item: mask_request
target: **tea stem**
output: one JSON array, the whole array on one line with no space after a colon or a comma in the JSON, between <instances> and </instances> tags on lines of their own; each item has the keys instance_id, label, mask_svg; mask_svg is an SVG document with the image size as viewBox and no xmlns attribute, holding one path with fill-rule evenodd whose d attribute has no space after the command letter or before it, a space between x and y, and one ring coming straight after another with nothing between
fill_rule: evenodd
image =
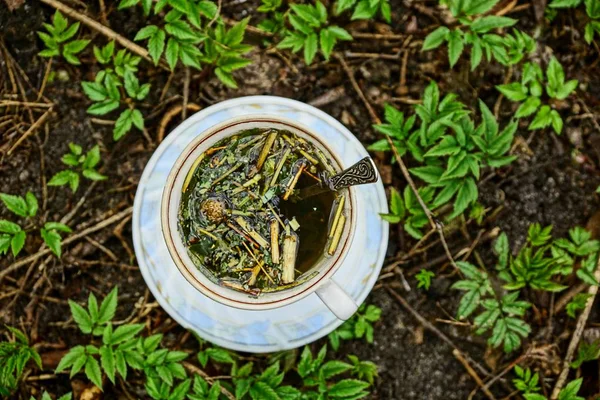
<instances>
[{"instance_id":1,"label":"tea stem","mask_svg":"<svg viewBox=\"0 0 600 400\"><path fill-rule=\"evenodd\" d=\"M189 185L198 166L203 159L204 159L205 153L202 153L196 160L193 164L188 173L184 182L182 190L185 193Z\"/></svg>"},{"instance_id":2,"label":"tea stem","mask_svg":"<svg viewBox=\"0 0 600 400\"><path fill-rule=\"evenodd\" d=\"M242 216L235 218L235 220L246 233L256 242L262 247L264 248L268 248L269 244L266 239L265 239L257 232L250 226L249 226L247 222Z\"/></svg>"},{"instance_id":3,"label":"tea stem","mask_svg":"<svg viewBox=\"0 0 600 400\"><path fill-rule=\"evenodd\" d=\"M260 154L256 165L257 171L260 171L275 141L277 137L277 131L273 130L268 136L266 140L262 150Z\"/></svg>"},{"instance_id":4,"label":"tea stem","mask_svg":"<svg viewBox=\"0 0 600 400\"><path fill-rule=\"evenodd\" d=\"M261 174L257 174L251 179L247 181L243 184L232 191L232 195L238 194L245 190L247 188L258 183L259 182L261 178Z\"/></svg>"},{"instance_id":5,"label":"tea stem","mask_svg":"<svg viewBox=\"0 0 600 400\"><path fill-rule=\"evenodd\" d=\"M280 256L279 251L279 223L276 219L272 219L270 223L271 248L271 255L273 263L279 264L279 260Z\"/></svg>"},{"instance_id":6,"label":"tea stem","mask_svg":"<svg viewBox=\"0 0 600 400\"><path fill-rule=\"evenodd\" d=\"M297 237L294 233L290 232L289 228L286 229L286 235L284 239L283 248L283 262L282 283L292 283L295 278L295 266L297 251L298 242Z\"/></svg>"},{"instance_id":7,"label":"tea stem","mask_svg":"<svg viewBox=\"0 0 600 400\"><path fill-rule=\"evenodd\" d=\"M335 232L329 248L328 253L329 255L333 255L336 251L340 241L343 230L345 224L346 218L344 215L340 215L338 223L337 223Z\"/></svg>"},{"instance_id":8,"label":"tea stem","mask_svg":"<svg viewBox=\"0 0 600 400\"><path fill-rule=\"evenodd\" d=\"M302 164L299 168L295 175L293 177L288 185L288 187L283 197L283 200L288 200L289 197L292 193L297 183L302 172L306 165Z\"/></svg>"},{"instance_id":9,"label":"tea stem","mask_svg":"<svg viewBox=\"0 0 600 400\"><path fill-rule=\"evenodd\" d=\"M282 168L286 161L291 151L289 147L287 147L284 152L278 164L271 180L269 186L270 187L275 185L277 181L277 179L282 169Z\"/></svg>"},{"instance_id":10,"label":"tea stem","mask_svg":"<svg viewBox=\"0 0 600 400\"><path fill-rule=\"evenodd\" d=\"M331 238L333 237L339 220L342 212L345 200L345 196L342 195L338 203L334 217L330 230L328 237Z\"/></svg>"}]
</instances>

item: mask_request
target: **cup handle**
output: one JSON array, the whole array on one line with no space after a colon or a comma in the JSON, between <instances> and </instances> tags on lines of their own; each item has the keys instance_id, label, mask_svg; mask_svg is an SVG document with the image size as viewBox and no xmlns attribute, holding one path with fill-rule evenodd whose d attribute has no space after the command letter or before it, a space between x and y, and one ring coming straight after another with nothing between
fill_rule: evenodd
<instances>
[{"instance_id":1,"label":"cup handle","mask_svg":"<svg viewBox=\"0 0 600 400\"><path fill-rule=\"evenodd\" d=\"M347 320L357 311L358 307L354 301L333 279L329 279L316 290L316 294L321 300L335 315L339 319L344 321Z\"/></svg>"}]
</instances>

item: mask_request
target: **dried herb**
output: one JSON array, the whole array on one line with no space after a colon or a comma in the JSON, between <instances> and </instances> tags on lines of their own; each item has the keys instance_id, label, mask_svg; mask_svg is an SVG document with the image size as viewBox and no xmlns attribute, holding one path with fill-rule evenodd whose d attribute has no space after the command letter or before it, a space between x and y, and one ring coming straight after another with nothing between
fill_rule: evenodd
<instances>
[{"instance_id":1,"label":"dried herb","mask_svg":"<svg viewBox=\"0 0 600 400\"><path fill-rule=\"evenodd\" d=\"M320 258L334 254L339 244L346 218L344 214L345 194L328 192L301 201L293 197L298 190L315 184L336 173L336 169L321 150L312 143L287 131L251 129L219 141L196 160L184 183L179 219L180 231L189 254L196 266L205 274L221 285L253 295L281 290L296 286L310 279L319 272L309 270Z\"/></svg>"}]
</instances>

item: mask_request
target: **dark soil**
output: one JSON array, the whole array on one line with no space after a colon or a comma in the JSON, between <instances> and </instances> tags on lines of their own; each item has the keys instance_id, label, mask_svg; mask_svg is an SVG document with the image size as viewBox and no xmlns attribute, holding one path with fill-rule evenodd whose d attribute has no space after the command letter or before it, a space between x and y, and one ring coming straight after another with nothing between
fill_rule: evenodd
<instances>
[{"instance_id":1,"label":"dark soil","mask_svg":"<svg viewBox=\"0 0 600 400\"><path fill-rule=\"evenodd\" d=\"M600 134L594 121L600 110L600 79L597 48L587 47L577 32L583 32L582 23L565 12L550 25L535 17L536 4L510 16L520 19L520 28L531 31L540 27L540 50L536 57L545 61L553 51L565 67L566 75L578 79L588 90L560 105L564 115L575 115L579 118L567 119L562 137L548 131L531 134L523 125L519 130L518 161L480 183L481 203L498 213L480 226L472 223L446 237L453 252L468 246L479 231L487 232L496 227L508 233L513 249L523 243L530 223L553 224L556 236L564 236L570 227L587 224L600 205L595 189L600 183ZM41 201L39 220L58 220L74 208L84 194L86 200L69 224L77 232L132 206L138 180L155 146L133 130L121 142L113 143L111 127L92 122L85 109L90 105L80 87L81 80L91 80L98 69L89 48L82 57L83 66L75 67L57 59L53 61L54 81L48 84L43 95L56 105L48 123L10 155L6 153L32 122L26 109L0 108L0 115L14 115L14 125L24 122L16 130L0 124L0 192L24 195L30 189ZM393 286L415 309L448 336L464 352L496 374L511 360L496 351L487 353L485 339L470 335L469 328L438 322L455 316L458 296L450 287L454 279L445 259L438 245L402 266L412 291L405 291L398 275L382 280L367 301L382 308L382 319L375 327L375 342L345 341L336 356L343 360L348 353L376 362L381 372L373 392L372 399L466 399L477 385L453 355L452 348L421 326L388 292L383 284ZM135 304L155 304L140 275L132 253L130 221L112 225L66 247L62 261L50 256L20 267L0 280L0 321L26 330L42 355L46 372L53 370L64 351L82 340L70 316L66 298L83 303L90 292L102 297L118 284L120 306L116 319L125 319L140 312ZM406 70L406 87L400 87L401 60L349 59L360 85L377 112L389 100L407 113L411 106L394 98L418 99L431 78L439 82L442 93L456 92L462 101L474 108L479 97L492 107L498 97L493 85L504 82L504 67L486 63L470 74L468 63L461 62L451 71L444 52L420 52L420 41L434 26L435 20L407 2L393 1L393 33L413 35ZM283 59L259 47L250 54L254 64L236 74L240 90L225 89L208 70L192 76L189 101L204 106L241 95L269 94L318 103L320 108L345 124L365 145L377 138L366 110L337 61L306 66L296 57L291 59L297 73ZM35 33L54 11L32 0L12 12L0 1L0 39L10 56L6 59L0 48L0 100L21 98L19 90L12 85L8 72L11 65L29 100L34 102L48 61L37 56L43 45ZM92 186L84 179L76 195L61 187L42 190L45 182L64 167L60 160L71 140L87 149L99 143L104 157L101 172L110 178ZM178 70L163 101L159 100L169 74L142 62L141 74L152 82L152 92L143 107L149 135L154 141L162 116L173 106L182 102L183 72ZM174 348L194 346L193 339L157 306L144 318L150 331L165 333L167 344ZM131 40L144 21L141 12L116 11L116 2L106 1L110 27ZM77 390L65 374L58 378L24 383L15 398L29 398L32 391L58 393ZM403 42L358 40L345 46L348 51L391 54L401 49ZM391 261L415 245L399 226L392 226L388 255ZM253 26L258 20L254 1L225 3L222 13L229 18L240 19L251 13ZM376 154L385 184L405 188L398 168L389 164L389 155ZM554 328L558 354L563 354L574 326L573 320L560 319ZM417 290L414 275L425 262L438 275L429 291ZM347 29L358 32L389 33L391 28L381 23L343 21ZM587 397L598 392L597 370L591 369L584 388ZM503 127L514 111L514 105L504 99L499 110ZM36 253L42 242L31 233L22 257ZM82 1L68 3L91 16L100 15L95 1L82 10ZM547 357L544 372L555 380L557 358ZM503 380L491 388L498 398L510 394ZM483 260L493 262L488 242L480 244ZM84 27L84 33L103 45L106 38ZM107 389L104 398L122 398L119 387ZM0 259L0 272L13 265L12 255ZM129 392L143 398L143 389L132 382ZM179 115L170 121L167 132L182 121ZM423 10L436 12L431 3L419 3ZM4 207L0 207L0 218L12 218ZM46 110L32 109L33 121ZM259 45L262 38L248 34L249 40ZM331 101L322 98L338 93ZM476 399L485 397L478 391Z\"/></svg>"}]
</instances>

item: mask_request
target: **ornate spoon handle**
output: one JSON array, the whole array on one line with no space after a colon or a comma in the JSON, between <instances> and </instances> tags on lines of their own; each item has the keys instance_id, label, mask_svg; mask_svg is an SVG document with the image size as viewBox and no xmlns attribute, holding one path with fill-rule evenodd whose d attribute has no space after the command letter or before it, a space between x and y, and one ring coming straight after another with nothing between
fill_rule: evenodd
<instances>
[{"instance_id":1,"label":"ornate spoon handle","mask_svg":"<svg viewBox=\"0 0 600 400\"><path fill-rule=\"evenodd\" d=\"M372 159L369 157L365 157L350 167L328 179L326 183L329 188L334 191L344 188L357 185L372 183L378 181L378 175Z\"/></svg>"}]
</instances>

